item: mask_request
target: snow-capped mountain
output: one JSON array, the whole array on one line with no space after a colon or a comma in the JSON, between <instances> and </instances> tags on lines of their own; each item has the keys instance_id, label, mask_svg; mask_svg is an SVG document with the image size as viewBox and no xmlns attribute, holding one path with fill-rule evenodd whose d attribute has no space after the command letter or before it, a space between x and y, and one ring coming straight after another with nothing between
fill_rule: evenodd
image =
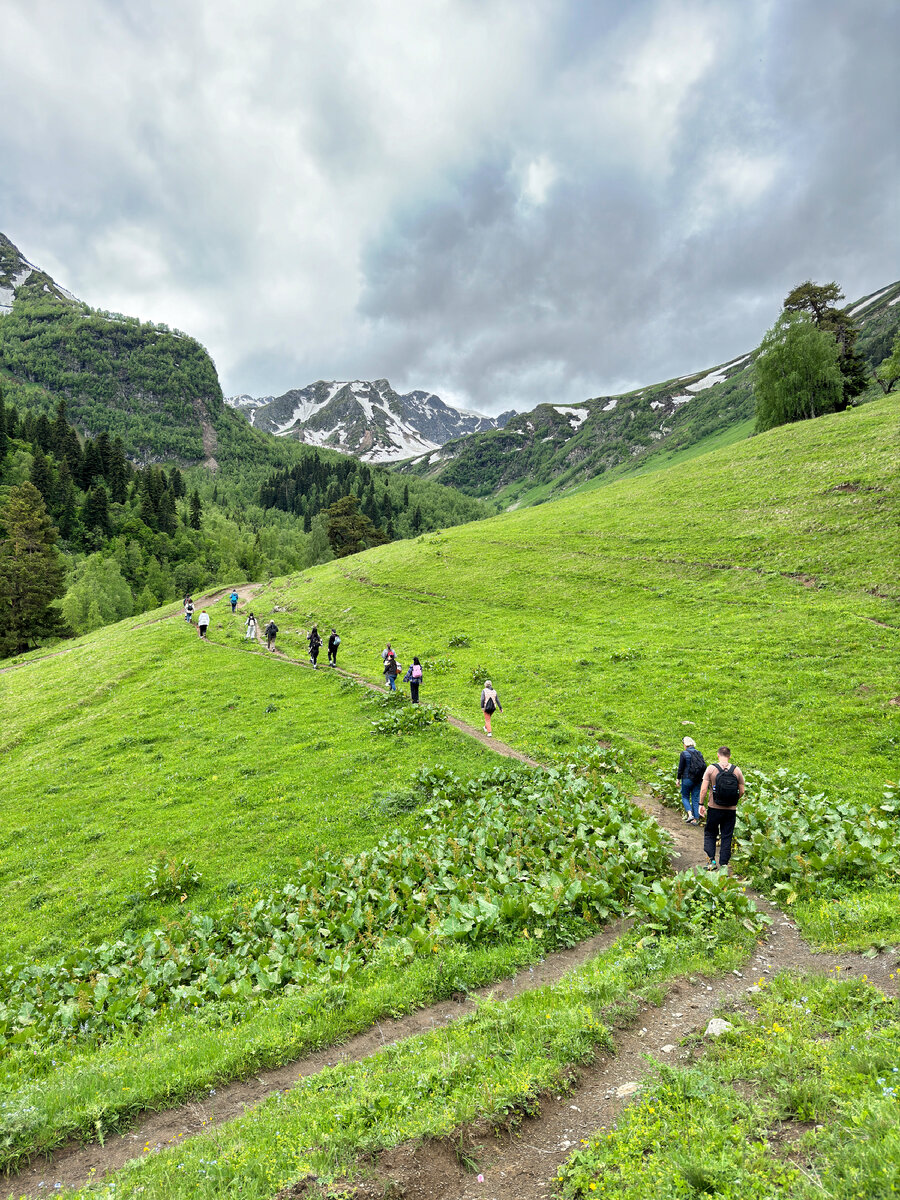
<instances>
[{"instance_id":1,"label":"snow-capped mountain","mask_svg":"<svg viewBox=\"0 0 900 1200\"><path fill-rule=\"evenodd\" d=\"M448 406L436 395L420 390L401 395L394 391L386 379L371 381L319 381L302 389L293 389L278 397L255 398L245 395L226 397L226 403L244 414L255 427L273 434L340 451L371 462L387 462L435 451L447 441L464 435L503 427L513 412L494 418Z\"/></svg>"},{"instance_id":2,"label":"snow-capped mountain","mask_svg":"<svg viewBox=\"0 0 900 1200\"><path fill-rule=\"evenodd\" d=\"M60 286L48 275L25 258L14 244L0 232L0 316L10 312L17 293L24 288L40 290L68 303L80 305L80 301L68 291Z\"/></svg>"}]
</instances>

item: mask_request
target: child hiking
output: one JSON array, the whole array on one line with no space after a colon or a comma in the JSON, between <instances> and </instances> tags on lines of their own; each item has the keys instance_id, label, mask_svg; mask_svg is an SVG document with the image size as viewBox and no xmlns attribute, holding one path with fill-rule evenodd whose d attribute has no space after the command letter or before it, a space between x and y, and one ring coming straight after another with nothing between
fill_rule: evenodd
<instances>
[{"instance_id":1,"label":"child hiking","mask_svg":"<svg viewBox=\"0 0 900 1200\"><path fill-rule=\"evenodd\" d=\"M679 757L676 779L681 783L681 796L688 823L694 825L699 825L700 789L707 765L702 754L696 747L695 740L686 735L683 739L683 749Z\"/></svg>"},{"instance_id":2,"label":"child hiking","mask_svg":"<svg viewBox=\"0 0 900 1200\"><path fill-rule=\"evenodd\" d=\"M481 705L484 721L484 731L488 737L492 737L491 721L492 715L495 711L503 712L497 692L493 688L491 681L487 679L481 694Z\"/></svg>"},{"instance_id":3,"label":"child hiking","mask_svg":"<svg viewBox=\"0 0 900 1200\"><path fill-rule=\"evenodd\" d=\"M721 867L729 874L729 867L736 816L736 807L745 790L745 781L741 770L730 763L730 750L726 745L718 748L718 762L707 767L703 777L700 796L700 814L704 814L704 806L707 793L711 788L711 796L704 835L704 849L708 858L707 870L713 871ZM721 838L718 867L716 861L716 847L717 837Z\"/></svg>"},{"instance_id":4,"label":"child hiking","mask_svg":"<svg viewBox=\"0 0 900 1200\"><path fill-rule=\"evenodd\" d=\"M314 669L317 669L317 659L322 643L317 629L317 625L313 625L311 630L307 637L309 648L309 657Z\"/></svg>"}]
</instances>

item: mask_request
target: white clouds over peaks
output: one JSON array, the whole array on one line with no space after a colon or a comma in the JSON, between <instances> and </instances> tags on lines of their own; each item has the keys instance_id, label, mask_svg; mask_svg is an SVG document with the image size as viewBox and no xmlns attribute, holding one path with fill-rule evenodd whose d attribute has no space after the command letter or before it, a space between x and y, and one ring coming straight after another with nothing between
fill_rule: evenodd
<instances>
[{"instance_id":1,"label":"white clouds over peaks","mask_svg":"<svg viewBox=\"0 0 900 1200\"><path fill-rule=\"evenodd\" d=\"M299 4L238 0L5 0L4 9L3 232L87 301L187 329L209 345L230 392L272 393L319 378L388 377L399 387L445 388L466 404L491 411L548 398L569 404L628 383L675 375L745 351L771 322L789 285L805 277L840 278L851 295L876 289L897 242L896 74L891 57L900 10L880 0L860 0L852 13L837 0L726 6L703 0L433 0L304 0Z\"/></svg>"}]
</instances>

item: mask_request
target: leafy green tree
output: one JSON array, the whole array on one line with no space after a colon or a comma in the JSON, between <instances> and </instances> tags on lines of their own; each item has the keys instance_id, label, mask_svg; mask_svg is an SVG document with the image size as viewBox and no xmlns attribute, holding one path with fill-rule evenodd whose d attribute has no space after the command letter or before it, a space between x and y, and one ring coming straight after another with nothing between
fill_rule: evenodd
<instances>
[{"instance_id":1,"label":"leafy green tree","mask_svg":"<svg viewBox=\"0 0 900 1200\"><path fill-rule=\"evenodd\" d=\"M0 543L0 657L27 651L44 638L66 636L71 633L53 602L64 593L65 566L56 548L57 533L49 518L41 495L30 482L11 488L5 506L0 512L0 527L4 531Z\"/></svg>"},{"instance_id":2,"label":"leafy green tree","mask_svg":"<svg viewBox=\"0 0 900 1200\"><path fill-rule=\"evenodd\" d=\"M875 377L885 395L889 394L900 379L900 329L898 329L893 342L891 354L885 358L875 370Z\"/></svg>"},{"instance_id":3,"label":"leafy green tree","mask_svg":"<svg viewBox=\"0 0 900 1200\"><path fill-rule=\"evenodd\" d=\"M794 288L785 299L783 307L785 313L808 313L820 331L832 334L839 348L839 364L843 380L843 404L839 407L847 407L853 398L865 390L869 383L868 369L865 361L855 348L859 330L846 308L838 308L836 303L844 298L844 293L836 282L820 285L808 280Z\"/></svg>"},{"instance_id":4,"label":"leafy green tree","mask_svg":"<svg viewBox=\"0 0 900 1200\"><path fill-rule=\"evenodd\" d=\"M803 312L784 313L764 337L755 365L756 431L763 431L776 426L836 411L843 407L843 379L839 365L839 351L835 338L817 328L812 318Z\"/></svg>"},{"instance_id":5,"label":"leafy green tree","mask_svg":"<svg viewBox=\"0 0 900 1200\"><path fill-rule=\"evenodd\" d=\"M120 570L117 560L113 557L104 558L102 554L95 553L76 566L74 581L66 593L61 606L63 614L70 625L80 634L132 615L134 606L131 591Z\"/></svg>"}]
</instances>

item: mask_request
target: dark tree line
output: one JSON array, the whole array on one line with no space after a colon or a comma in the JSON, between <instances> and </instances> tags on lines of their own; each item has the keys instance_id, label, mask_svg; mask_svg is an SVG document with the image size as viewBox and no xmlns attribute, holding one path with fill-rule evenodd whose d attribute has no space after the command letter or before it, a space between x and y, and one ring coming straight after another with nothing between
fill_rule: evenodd
<instances>
[{"instance_id":1,"label":"dark tree line","mask_svg":"<svg viewBox=\"0 0 900 1200\"><path fill-rule=\"evenodd\" d=\"M331 529L332 515L338 505L338 526L351 517L357 532L350 537L329 535L335 555L350 553L345 547L352 544L357 549L458 522L458 507L467 503L462 497L446 492L446 503L442 508L440 491L433 488L428 490L427 516L423 509L421 495L414 489L411 497L409 481L384 468L374 467L349 457L339 460L321 459L315 451L293 467L274 472L261 484L258 503L264 508L276 508L302 518L307 532L317 514L325 513ZM360 532L359 518L364 518L372 528L365 537ZM340 503L351 497L355 500L351 509Z\"/></svg>"}]
</instances>

